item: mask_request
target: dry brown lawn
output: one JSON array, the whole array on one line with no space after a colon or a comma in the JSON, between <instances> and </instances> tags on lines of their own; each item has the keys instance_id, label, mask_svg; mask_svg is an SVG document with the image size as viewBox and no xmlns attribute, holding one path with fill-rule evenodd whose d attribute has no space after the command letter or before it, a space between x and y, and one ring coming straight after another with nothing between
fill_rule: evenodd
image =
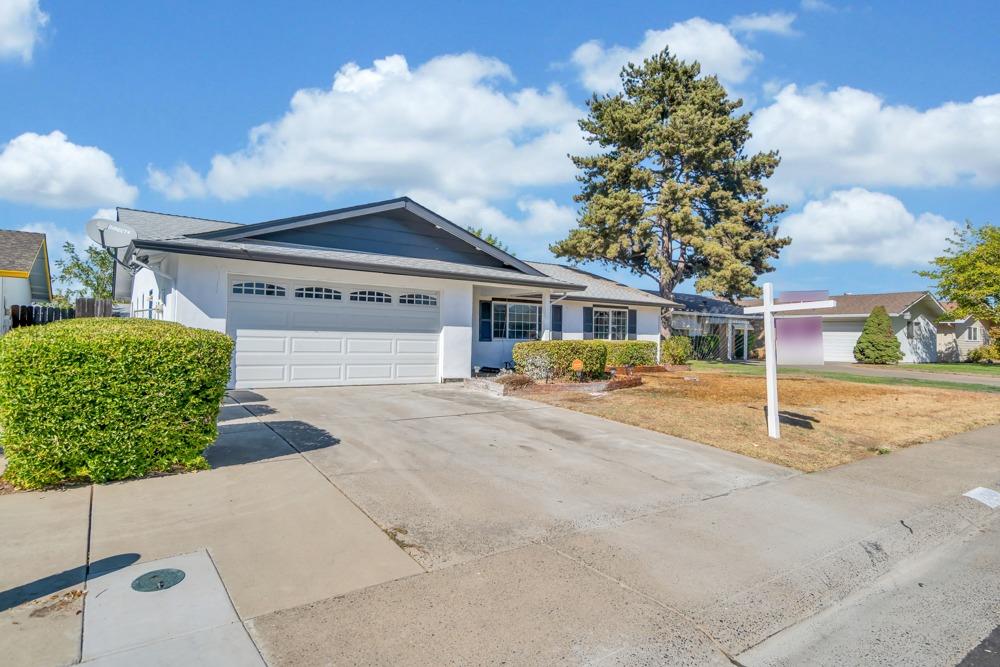
<instances>
[{"instance_id":1,"label":"dry brown lawn","mask_svg":"<svg viewBox=\"0 0 1000 667\"><path fill-rule=\"evenodd\" d=\"M767 437L765 418L765 383L763 378L712 373L644 374L644 386L597 395L566 391L538 391L527 388L522 395L535 400L688 439L804 471L819 470L991 424L1000 423L1000 395L931 388L858 384L826 379L789 377L778 381L783 436L778 442ZM697 382L683 379L696 376Z\"/></svg>"}]
</instances>

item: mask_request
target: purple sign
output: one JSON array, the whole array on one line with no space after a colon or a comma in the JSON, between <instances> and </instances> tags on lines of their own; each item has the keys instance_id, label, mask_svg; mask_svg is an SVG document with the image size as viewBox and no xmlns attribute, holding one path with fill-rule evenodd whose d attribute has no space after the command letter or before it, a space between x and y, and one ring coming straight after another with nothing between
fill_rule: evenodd
<instances>
[{"instance_id":1,"label":"purple sign","mask_svg":"<svg viewBox=\"0 0 1000 667\"><path fill-rule=\"evenodd\" d=\"M775 319L775 337L778 365L823 365L822 317L815 317L781 317Z\"/></svg>"}]
</instances>

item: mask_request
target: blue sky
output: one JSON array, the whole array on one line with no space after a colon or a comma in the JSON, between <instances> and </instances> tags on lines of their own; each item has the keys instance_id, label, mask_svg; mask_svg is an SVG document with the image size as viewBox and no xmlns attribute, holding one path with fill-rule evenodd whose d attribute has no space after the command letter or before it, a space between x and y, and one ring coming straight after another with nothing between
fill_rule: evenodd
<instances>
[{"instance_id":1,"label":"blue sky","mask_svg":"<svg viewBox=\"0 0 1000 667\"><path fill-rule=\"evenodd\" d=\"M985 3L842 2L704 3L625 2L561 3L279 3L250 11L237 2L106 3L0 0L0 228L46 230L52 247L67 239L83 242L83 225L96 211L119 205L248 223L408 194L456 222L491 229L523 258L549 260L547 246L574 225L574 170L565 155L582 147L575 124L591 91L613 91L619 66L665 46L701 62L753 111L754 148L781 150L784 160L772 184L772 198L790 205L781 228L794 239L771 275L779 290L827 288L834 292L892 291L926 287L913 272L938 252L956 222L996 223L1000 191L1000 54L1000 10ZM618 272L624 282L651 287L648 280Z\"/></svg>"}]
</instances>

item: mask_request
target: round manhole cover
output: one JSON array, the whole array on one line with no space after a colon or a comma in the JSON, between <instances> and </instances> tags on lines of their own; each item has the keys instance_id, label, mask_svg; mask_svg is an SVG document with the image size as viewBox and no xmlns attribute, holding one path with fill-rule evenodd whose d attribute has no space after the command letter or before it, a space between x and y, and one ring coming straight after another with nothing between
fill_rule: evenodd
<instances>
[{"instance_id":1,"label":"round manhole cover","mask_svg":"<svg viewBox=\"0 0 1000 667\"><path fill-rule=\"evenodd\" d=\"M148 572L138 577L132 582L131 586L135 591L142 592L151 592L168 589L181 582L186 576L184 571L177 569L167 568Z\"/></svg>"}]
</instances>

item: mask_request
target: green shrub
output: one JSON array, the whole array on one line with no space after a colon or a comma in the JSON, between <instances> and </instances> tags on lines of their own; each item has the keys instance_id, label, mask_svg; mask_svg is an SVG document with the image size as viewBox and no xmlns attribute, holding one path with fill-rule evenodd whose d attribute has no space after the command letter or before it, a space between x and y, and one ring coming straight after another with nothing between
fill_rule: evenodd
<instances>
[{"instance_id":1,"label":"green shrub","mask_svg":"<svg viewBox=\"0 0 1000 667\"><path fill-rule=\"evenodd\" d=\"M862 332L854 349L854 357L859 363L878 364L895 364L903 358L900 343L892 331L891 321L887 312L883 306L876 306L869 315L864 325Z\"/></svg>"},{"instance_id":2,"label":"green shrub","mask_svg":"<svg viewBox=\"0 0 1000 667\"><path fill-rule=\"evenodd\" d=\"M689 337L680 335L674 335L669 338L665 339L661 342L661 359L662 363L674 365L681 365L686 364L692 355L693 349L692 342Z\"/></svg>"},{"instance_id":3,"label":"green shrub","mask_svg":"<svg viewBox=\"0 0 1000 667\"><path fill-rule=\"evenodd\" d=\"M602 341L607 349L607 365L612 367L627 366L647 366L656 364L656 343L652 341L624 340L626 341Z\"/></svg>"},{"instance_id":4,"label":"green shrub","mask_svg":"<svg viewBox=\"0 0 1000 667\"><path fill-rule=\"evenodd\" d=\"M970 362L981 363L1000 362L1000 344L991 344L978 347L969 351L967 355L966 360Z\"/></svg>"},{"instance_id":5,"label":"green shrub","mask_svg":"<svg viewBox=\"0 0 1000 667\"><path fill-rule=\"evenodd\" d=\"M233 341L223 334L165 322L135 319L87 318L16 329L0 339L0 440L9 463L4 478L19 487L30 488L75 481L103 482L174 469L208 467L202 453L216 438L216 419L228 379Z\"/></svg>"},{"instance_id":6,"label":"green shrub","mask_svg":"<svg viewBox=\"0 0 1000 667\"><path fill-rule=\"evenodd\" d=\"M604 341L594 340L554 340L552 341L528 341L515 344L513 348L513 358L517 371L537 380L553 377L567 377L575 375L571 368L573 360L579 358L584 362L584 377L597 377L604 374L607 357L607 348ZM545 377L538 377L538 369L547 369L548 373Z\"/></svg>"}]
</instances>

